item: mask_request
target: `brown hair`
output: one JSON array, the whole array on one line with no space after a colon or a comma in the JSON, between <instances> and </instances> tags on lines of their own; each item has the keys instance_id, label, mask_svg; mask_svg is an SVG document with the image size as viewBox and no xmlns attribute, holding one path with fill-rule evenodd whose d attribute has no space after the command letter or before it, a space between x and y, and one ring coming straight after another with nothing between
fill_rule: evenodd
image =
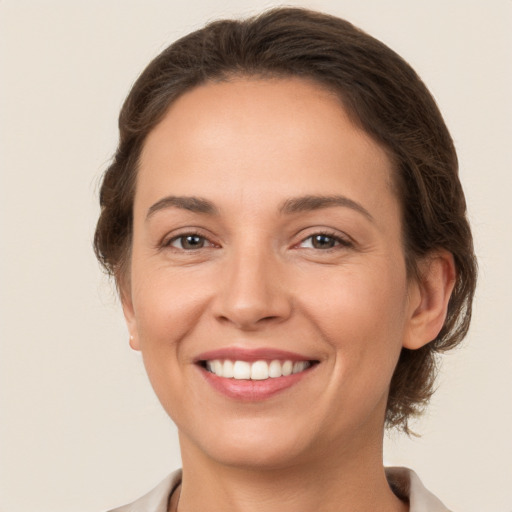
<instances>
[{"instance_id":1,"label":"brown hair","mask_svg":"<svg viewBox=\"0 0 512 512\"><path fill-rule=\"evenodd\" d=\"M403 349L391 382L386 415L387 426L399 426L408 432L408 418L420 413L432 395L436 370L436 354L455 347L466 334L470 323L472 300L476 284L476 264L464 196L458 176L458 162L452 140L433 98L413 69L398 55L382 43L342 19L316 12L295 8L277 8L246 20L225 20L213 22L173 43L151 62L136 81L122 108L119 119L120 141L113 160L104 175L100 193L101 212L94 239L96 255L106 270L118 280L126 273L131 251L132 213L138 160L146 137L162 118L170 104L185 91L208 81L226 80L234 76L284 77L293 76L313 80L337 93L351 118L388 151L395 164L395 183L402 206L405 253L409 274L416 273L416 262L433 250L442 248L452 253L456 267L456 284L450 300L445 323L437 338L419 350Z\"/></svg>"}]
</instances>

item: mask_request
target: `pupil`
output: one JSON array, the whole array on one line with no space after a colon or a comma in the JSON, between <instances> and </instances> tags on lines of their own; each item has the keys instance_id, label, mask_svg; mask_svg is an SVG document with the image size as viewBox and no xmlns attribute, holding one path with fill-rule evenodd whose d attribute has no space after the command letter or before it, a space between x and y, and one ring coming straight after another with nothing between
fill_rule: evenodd
<instances>
[{"instance_id":1,"label":"pupil","mask_svg":"<svg viewBox=\"0 0 512 512\"><path fill-rule=\"evenodd\" d=\"M202 238L198 236L195 235L185 236L183 246L186 248L193 248L202 247Z\"/></svg>"},{"instance_id":2,"label":"pupil","mask_svg":"<svg viewBox=\"0 0 512 512\"><path fill-rule=\"evenodd\" d=\"M317 248L330 248L334 246L334 241L331 237L324 235L316 235L313 240L313 245Z\"/></svg>"}]
</instances>

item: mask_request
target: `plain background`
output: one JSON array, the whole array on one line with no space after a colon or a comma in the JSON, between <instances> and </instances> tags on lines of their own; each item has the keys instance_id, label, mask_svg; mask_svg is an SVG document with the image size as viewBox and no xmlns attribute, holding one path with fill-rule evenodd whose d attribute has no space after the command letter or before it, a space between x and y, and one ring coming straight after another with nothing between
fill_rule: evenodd
<instances>
[{"instance_id":1,"label":"plain background","mask_svg":"<svg viewBox=\"0 0 512 512\"><path fill-rule=\"evenodd\" d=\"M132 83L148 61L173 40L215 18L248 15L276 3L253 0L191 0L176 2L159 0L15 1L0 0L0 166L1 259L0 390L0 510L12 512L98 512L140 496L180 463L174 426L166 417L149 386L139 355L129 350L128 337L113 287L99 270L90 246L96 218L98 180L116 145L118 110ZM437 393L425 418L415 425L423 437L410 439L395 435L386 440L385 463L412 466L426 483L452 510L470 512L512 512L512 285L511 256L512 128L512 0L386 0L314 0L289 2L343 16L385 42L408 60L428 84L438 102L457 145L480 264L480 278L472 330L463 347L444 357Z\"/></svg>"}]
</instances>

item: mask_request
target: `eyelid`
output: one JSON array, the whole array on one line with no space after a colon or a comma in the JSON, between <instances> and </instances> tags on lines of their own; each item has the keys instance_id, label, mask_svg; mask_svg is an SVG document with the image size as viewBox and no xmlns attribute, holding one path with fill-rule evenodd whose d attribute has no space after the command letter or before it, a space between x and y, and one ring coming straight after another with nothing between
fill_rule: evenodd
<instances>
[{"instance_id":1,"label":"eyelid","mask_svg":"<svg viewBox=\"0 0 512 512\"><path fill-rule=\"evenodd\" d=\"M174 233L170 236L166 235L158 245L159 249L165 249L169 248L174 249L178 251L185 252L191 252L198 251L205 248L212 247L218 247L218 245L211 241L211 239L203 233L197 228L183 228L183 231L176 233ZM172 246L172 243L178 240L188 236L195 236L205 240L207 246L188 250Z\"/></svg>"},{"instance_id":2,"label":"eyelid","mask_svg":"<svg viewBox=\"0 0 512 512\"><path fill-rule=\"evenodd\" d=\"M192 252L207 248L216 247L220 247L218 243L213 242L209 236L205 235L201 229L193 227L188 227L177 233L172 233L172 236L165 235L158 245L159 249L171 248L183 252ZM333 247L321 249L312 247L307 249L312 249L317 251L326 252L330 250L335 250L340 247L344 248L351 247L355 245L354 241L348 235L329 229L318 228L306 236L302 237L299 242L294 245L295 248L299 248L306 241L311 239L316 236L325 236L333 239L337 244ZM205 240L206 248L205 246L194 249L185 249L172 246L172 243L187 236L195 236Z\"/></svg>"},{"instance_id":3,"label":"eyelid","mask_svg":"<svg viewBox=\"0 0 512 512\"><path fill-rule=\"evenodd\" d=\"M307 236L302 238L300 242L296 245L300 247L305 241L306 241L311 239L316 236L325 236L332 239L336 242L336 245L333 247L322 249L312 247L307 249L311 249L319 251L326 252L330 250L334 250L340 247L353 247L354 243L351 238L346 235L341 234L328 229L320 229L313 232Z\"/></svg>"}]
</instances>

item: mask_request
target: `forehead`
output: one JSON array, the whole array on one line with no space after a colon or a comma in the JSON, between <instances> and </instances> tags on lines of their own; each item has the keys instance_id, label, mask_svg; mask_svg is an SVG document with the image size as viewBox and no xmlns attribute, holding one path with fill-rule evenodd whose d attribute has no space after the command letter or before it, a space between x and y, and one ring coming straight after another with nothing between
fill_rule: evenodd
<instances>
[{"instance_id":1,"label":"forehead","mask_svg":"<svg viewBox=\"0 0 512 512\"><path fill-rule=\"evenodd\" d=\"M325 87L313 81L294 77L282 78L234 78L229 81L207 82L185 92L170 105L162 120L149 134L144 144L143 155L162 143L170 142L169 137L175 137L177 142L192 136L200 137L203 147L211 143L214 148L218 148L223 136L249 137L255 144L264 139L266 143L270 138L280 144L285 137L290 142L294 139L298 142L302 136L313 143L328 142L341 136L352 138L352 143L376 145L374 141L361 129L351 122L339 96ZM281 130L286 124L286 131Z\"/></svg>"},{"instance_id":2,"label":"forehead","mask_svg":"<svg viewBox=\"0 0 512 512\"><path fill-rule=\"evenodd\" d=\"M251 191L265 193L265 197L318 193L333 193L336 188L342 186L344 190L338 192L359 195L377 195L385 190L389 194L391 187L391 163L385 151L367 134L350 120L339 98L327 89L315 83L297 78L277 79L240 79L223 82L204 84L185 93L172 104L162 120L148 135L141 155L137 189L138 199L157 200L165 189L172 189L173 194L188 194L192 192L204 196L222 193L250 197Z\"/></svg>"}]
</instances>

